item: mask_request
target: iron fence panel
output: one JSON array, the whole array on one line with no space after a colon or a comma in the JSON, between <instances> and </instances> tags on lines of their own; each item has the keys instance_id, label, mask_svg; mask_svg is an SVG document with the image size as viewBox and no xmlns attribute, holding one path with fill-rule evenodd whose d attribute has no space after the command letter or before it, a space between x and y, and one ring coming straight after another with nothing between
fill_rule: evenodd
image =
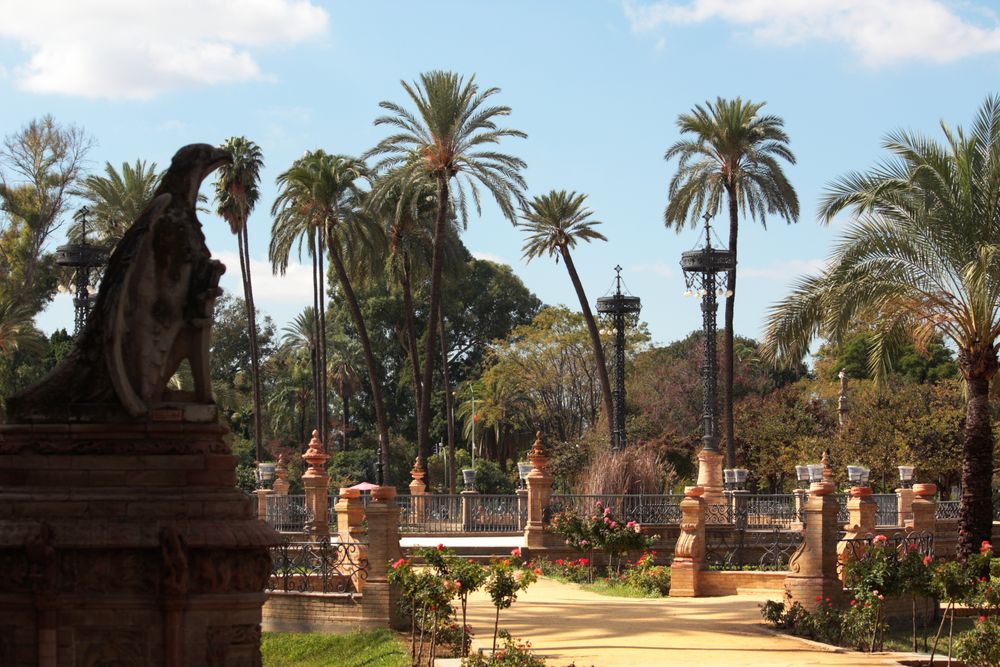
<instances>
[{"instance_id":1,"label":"iron fence panel","mask_svg":"<svg viewBox=\"0 0 1000 667\"><path fill-rule=\"evenodd\" d=\"M276 530L280 532L302 532L306 524L314 518L306 508L304 495L281 495L271 494L266 497L266 516L264 520Z\"/></svg>"},{"instance_id":2,"label":"iron fence panel","mask_svg":"<svg viewBox=\"0 0 1000 667\"><path fill-rule=\"evenodd\" d=\"M270 548L273 568L267 584L268 591L340 593L359 592L360 581L368 577L367 543L321 540L317 542L287 542Z\"/></svg>"}]
</instances>

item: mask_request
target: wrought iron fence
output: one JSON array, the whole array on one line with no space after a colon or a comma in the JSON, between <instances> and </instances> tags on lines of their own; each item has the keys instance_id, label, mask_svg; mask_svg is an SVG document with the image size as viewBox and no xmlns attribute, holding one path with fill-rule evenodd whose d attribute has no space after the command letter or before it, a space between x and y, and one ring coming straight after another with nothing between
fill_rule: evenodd
<instances>
[{"instance_id":1,"label":"wrought iron fence","mask_svg":"<svg viewBox=\"0 0 1000 667\"><path fill-rule=\"evenodd\" d=\"M514 495L483 494L465 496L466 502L470 504L466 523L463 527L467 530L473 532L515 532L522 529L524 524L520 522L519 517L518 497Z\"/></svg>"},{"instance_id":2,"label":"wrought iron fence","mask_svg":"<svg viewBox=\"0 0 1000 667\"><path fill-rule=\"evenodd\" d=\"M959 519L960 501L939 501L936 506L935 517L937 519Z\"/></svg>"},{"instance_id":3,"label":"wrought iron fence","mask_svg":"<svg viewBox=\"0 0 1000 667\"><path fill-rule=\"evenodd\" d=\"M400 530L407 533L422 532L437 533L462 532L462 515L461 496L457 494L429 494L417 496L397 496L396 501L400 509Z\"/></svg>"},{"instance_id":4,"label":"wrought iron fence","mask_svg":"<svg viewBox=\"0 0 1000 667\"><path fill-rule=\"evenodd\" d=\"M708 504L705 508L705 524L732 524L739 528L766 528L789 529L794 523L803 521L802 509L796 506L795 494L727 494L722 504Z\"/></svg>"},{"instance_id":5,"label":"wrought iron fence","mask_svg":"<svg viewBox=\"0 0 1000 667\"><path fill-rule=\"evenodd\" d=\"M840 540L838 547L839 556L838 561L838 575L843 572L845 562L864 560L873 557L874 549L881 549L891 560L896 561L903 559L910 553L915 552L919 557L933 556L933 534L928 532L919 533L884 535L868 535L863 537ZM847 587L851 587L851 581L845 581Z\"/></svg>"},{"instance_id":6,"label":"wrought iron fence","mask_svg":"<svg viewBox=\"0 0 1000 667\"><path fill-rule=\"evenodd\" d=\"M871 498L877 504L876 515L876 526L901 526L898 508L898 498L896 494L872 494Z\"/></svg>"},{"instance_id":7,"label":"wrought iron fence","mask_svg":"<svg viewBox=\"0 0 1000 667\"><path fill-rule=\"evenodd\" d=\"M646 525L678 524L681 518L680 503L684 496L680 494L565 494L551 496L549 510L551 514L570 511L578 515L593 514L598 508L599 502L601 511L605 508L610 508L616 517L625 522L632 521Z\"/></svg>"},{"instance_id":8,"label":"wrought iron fence","mask_svg":"<svg viewBox=\"0 0 1000 667\"><path fill-rule=\"evenodd\" d=\"M791 556L803 541L802 532L797 530L786 530L779 527L760 529L712 529L706 529L705 562L710 569L723 570L786 570Z\"/></svg>"},{"instance_id":9,"label":"wrought iron fence","mask_svg":"<svg viewBox=\"0 0 1000 667\"><path fill-rule=\"evenodd\" d=\"M287 542L271 548L272 571L266 587L268 591L340 593L359 592L362 580L368 578L367 543L353 542L334 542L323 540L315 542Z\"/></svg>"},{"instance_id":10,"label":"wrought iron fence","mask_svg":"<svg viewBox=\"0 0 1000 667\"><path fill-rule=\"evenodd\" d=\"M312 514L305 508L305 495L281 495L271 494L266 497L266 514L265 521L279 532L303 532L306 523L313 519Z\"/></svg>"}]
</instances>

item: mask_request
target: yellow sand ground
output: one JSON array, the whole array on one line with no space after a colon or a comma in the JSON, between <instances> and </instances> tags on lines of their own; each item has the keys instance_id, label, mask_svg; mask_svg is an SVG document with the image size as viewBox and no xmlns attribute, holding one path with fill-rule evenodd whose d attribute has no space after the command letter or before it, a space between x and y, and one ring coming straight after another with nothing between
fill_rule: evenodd
<instances>
[{"instance_id":1,"label":"yellow sand ground","mask_svg":"<svg viewBox=\"0 0 1000 667\"><path fill-rule=\"evenodd\" d=\"M758 606L762 598L746 596L690 599L632 599L603 596L583 590L576 585L560 583L543 578L522 594L512 608L501 612L500 625L517 637L530 641L534 650L553 666L631 667L688 666L696 667L758 665L771 667L810 665L860 666L898 664L886 657L831 651L801 640L771 634L761 624ZM478 634L474 647L490 647L495 609L482 591L474 593L469 606L469 622Z\"/></svg>"}]
</instances>

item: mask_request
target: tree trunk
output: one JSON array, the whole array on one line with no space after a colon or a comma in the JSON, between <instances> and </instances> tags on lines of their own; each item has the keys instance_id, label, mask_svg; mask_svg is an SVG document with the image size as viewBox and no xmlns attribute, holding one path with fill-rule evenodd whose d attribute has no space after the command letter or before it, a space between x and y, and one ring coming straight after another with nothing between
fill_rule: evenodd
<instances>
[{"instance_id":1,"label":"tree trunk","mask_svg":"<svg viewBox=\"0 0 1000 667\"><path fill-rule=\"evenodd\" d=\"M997 373L998 362L996 352L991 351L974 355L959 351L959 366L967 382L967 399L961 483L962 491L959 518L959 535L958 554L961 559L978 552L983 541L990 541L992 537L992 497L993 455L994 443L992 431L989 398L989 381Z\"/></svg>"},{"instance_id":2,"label":"tree trunk","mask_svg":"<svg viewBox=\"0 0 1000 667\"><path fill-rule=\"evenodd\" d=\"M321 411L319 416L320 428L320 440L323 444L324 448L328 447L327 438L328 434L328 372L327 359L325 313L326 299L325 295L326 287L326 275L324 265L324 257L322 249L326 246L327 235L325 230L325 226L321 225L319 229L318 262L319 276L319 310L318 314L320 334L318 342L319 349L321 388Z\"/></svg>"},{"instance_id":3,"label":"tree trunk","mask_svg":"<svg viewBox=\"0 0 1000 667\"><path fill-rule=\"evenodd\" d=\"M401 257L402 265L402 275L401 279L404 303L407 353L410 358L415 395L415 405L419 408L422 404L423 386L421 382L421 372L412 291L412 283L410 275L410 266L408 254L404 252ZM427 438L429 434L428 430L421 428L422 413L418 408L416 412L417 442L418 452L428 451L427 443L421 438Z\"/></svg>"},{"instance_id":4,"label":"tree trunk","mask_svg":"<svg viewBox=\"0 0 1000 667\"><path fill-rule=\"evenodd\" d=\"M421 397L418 445L421 441L426 449L417 452L427 474L425 482L429 488L432 482L427 462L429 454L429 429L431 404L430 399L435 357L436 328L433 324L433 316L437 313L441 299L441 284L443 260L443 250L449 202L448 175L442 173L438 178L438 208L436 216L432 258L428 325L425 337L424 366L422 370L422 386L426 388Z\"/></svg>"},{"instance_id":5,"label":"tree trunk","mask_svg":"<svg viewBox=\"0 0 1000 667\"><path fill-rule=\"evenodd\" d=\"M346 379L342 372L340 382L342 409L342 426L343 432L342 441L343 451L347 451L348 447L349 404L350 394L347 387Z\"/></svg>"},{"instance_id":6,"label":"tree trunk","mask_svg":"<svg viewBox=\"0 0 1000 667\"><path fill-rule=\"evenodd\" d=\"M449 375L445 322L442 307L439 319L440 325L440 338L442 373L442 381L445 397L446 419L448 446L447 453L448 486L450 494L456 494L456 474L453 399Z\"/></svg>"},{"instance_id":7,"label":"tree trunk","mask_svg":"<svg viewBox=\"0 0 1000 667\"><path fill-rule=\"evenodd\" d=\"M259 356L255 311L255 305L253 296L246 218L237 234L244 294L248 320L248 333L250 345L251 359L252 398L254 413L254 429L255 457L257 461L262 460L262 440Z\"/></svg>"},{"instance_id":8,"label":"tree trunk","mask_svg":"<svg viewBox=\"0 0 1000 667\"><path fill-rule=\"evenodd\" d=\"M727 467L736 468L736 462L733 405L734 361L734 313L736 282L736 270L734 269L727 274L727 291L733 293L726 299L722 367L723 372L722 393L722 417L726 446L726 455ZM729 249L736 259L738 234L738 211L736 194L733 188L727 188L730 224L729 231Z\"/></svg>"},{"instance_id":9,"label":"tree trunk","mask_svg":"<svg viewBox=\"0 0 1000 667\"><path fill-rule=\"evenodd\" d=\"M564 246L560 246L561 254L579 300L588 329L594 351L598 374L609 431L609 438L613 437L614 432L612 394L603 348L600 338L599 332L588 301L568 249Z\"/></svg>"},{"instance_id":10,"label":"tree trunk","mask_svg":"<svg viewBox=\"0 0 1000 667\"><path fill-rule=\"evenodd\" d=\"M321 397L321 391L319 341L320 336L319 301L318 256L323 250L315 244L318 233L314 230L312 236L313 290L314 308L313 339L310 352L311 352L313 370L314 400L316 407L316 418L319 423L322 412L320 407ZM304 441L302 445L304 453L308 445ZM316 429L320 430L320 424L316 423Z\"/></svg>"},{"instance_id":11,"label":"tree trunk","mask_svg":"<svg viewBox=\"0 0 1000 667\"><path fill-rule=\"evenodd\" d=\"M388 453L389 435L383 398L379 383L379 376L366 326L354 292L337 248L332 243L329 248L329 252L355 324L362 347L370 382L370 386L375 409L380 449L380 463L382 467L383 483L388 472Z\"/></svg>"}]
</instances>

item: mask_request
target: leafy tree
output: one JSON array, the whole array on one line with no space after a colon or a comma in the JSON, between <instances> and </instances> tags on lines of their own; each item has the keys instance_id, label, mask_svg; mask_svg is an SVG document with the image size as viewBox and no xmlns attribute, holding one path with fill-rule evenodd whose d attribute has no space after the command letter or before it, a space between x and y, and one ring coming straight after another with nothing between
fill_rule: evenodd
<instances>
[{"instance_id":1,"label":"leafy tree","mask_svg":"<svg viewBox=\"0 0 1000 667\"><path fill-rule=\"evenodd\" d=\"M721 210L725 196L729 217L729 250L736 256L740 213L765 224L767 214L776 214L790 223L798 220L799 204L795 191L782 170L779 159L795 164L795 158L788 147L789 139L783 128L784 122L779 116L758 114L765 104L721 97L678 117L677 125L682 134L691 136L674 143L664 154L667 161L678 158L678 166L669 188L669 200L664 216L665 226L681 231L688 222L693 226L699 225L703 212L715 216ZM735 443L733 419L734 335L733 322L736 286L736 269L728 272L723 359L723 420L728 467L735 467Z\"/></svg>"},{"instance_id":2,"label":"leafy tree","mask_svg":"<svg viewBox=\"0 0 1000 667\"><path fill-rule=\"evenodd\" d=\"M467 218L466 185L471 192L476 209L480 211L480 197L477 182L490 192L505 217L513 223L516 219L515 204L523 201L524 180L519 171L526 166L523 160L489 148L506 137L526 137L522 131L496 126L497 118L511 114L508 106L488 106L488 99L500 91L496 87L480 91L473 76L467 80L451 72L433 71L421 75L419 83L400 82L416 109L414 113L395 103L384 101L379 105L389 113L376 119L375 124L395 127L397 132L382 140L368 155L381 156L375 171L395 170L396 177L408 183L428 175L437 185L437 210L435 219L430 277L429 321L436 321L442 295L443 256L454 180L458 214L463 223ZM426 333L421 385L430 388L433 378L436 336L436 327L429 326ZM421 397L419 428L425 431L418 440L427 446L431 409L431 391L425 391ZM429 449L418 453L426 468Z\"/></svg>"},{"instance_id":3,"label":"leafy tree","mask_svg":"<svg viewBox=\"0 0 1000 667\"><path fill-rule=\"evenodd\" d=\"M960 555L973 555L981 542L991 538L992 523L991 486L994 447L988 388L999 367L997 341L1000 331L1000 222L1000 104L1000 97L987 97L970 131L952 130L942 123L945 143L902 131L890 134L883 145L895 156L867 174L852 174L835 181L824 198L820 213L827 222L847 209L856 216L840 240L827 270L799 281L792 293L772 309L767 328L767 345L772 358L799 360L816 333L839 342L857 321L872 323L875 330L869 365L878 378L884 376L906 339L923 349L937 335L957 347L959 368L968 390L963 450Z\"/></svg>"},{"instance_id":4,"label":"leafy tree","mask_svg":"<svg viewBox=\"0 0 1000 667\"><path fill-rule=\"evenodd\" d=\"M120 173L109 161L105 164L104 175L92 174L85 177L74 190L73 194L85 200L89 211L87 218L88 226L95 232L100 242L110 248L116 245L130 226L140 215L151 201L164 173L157 170L157 164L137 159L133 165L123 161ZM73 239L79 238L82 225L76 223L70 227L67 235Z\"/></svg>"},{"instance_id":5,"label":"leafy tree","mask_svg":"<svg viewBox=\"0 0 1000 667\"><path fill-rule=\"evenodd\" d=\"M585 206L586 195L553 190L547 194L535 197L521 214L524 221L521 225L529 235L523 247L524 256L528 261L546 254L551 257L562 258L575 290L587 325L596 365L610 437L614 437L612 397L603 347L594 317L571 256L570 249L576 246L577 241L608 240L594 228L602 222L591 218L593 212Z\"/></svg>"},{"instance_id":6,"label":"leafy tree","mask_svg":"<svg viewBox=\"0 0 1000 667\"><path fill-rule=\"evenodd\" d=\"M58 229L73 187L80 177L86 155L93 143L81 128L74 126L62 126L50 115L31 121L19 131L4 138L0 152L0 165L6 169L0 176L0 200L7 219L0 227L0 237L14 237L19 241L17 253L11 253L9 248L5 249L8 274L4 280L15 280L13 284L34 287L40 275L51 268L51 258L47 263L44 249L52 234ZM50 292L33 302L28 304L36 313L51 296ZM26 303L26 293L18 292L18 302Z\"/></svg>"},{"instance_id":7,"label":"leafy tree","mask_svg":"<svg viewBox=\"0 0 1000 667\"><path fill-rule=\"evenodd\" d=\"M840 346L828 341L824 342L814 356L816 374L830 381L837 379L839 372L843 369L848 377L858 379L872 379L869 364L869 350L874 343L873 336L870 332L861 332L847 338ZM958 368L951 350L945 345L939 336L928 341L926 349L922 354L911 342L904 343L897 356L893 370L904 378L918 383L933 382L956 377L958 373Z\"/></svg>"},{"instance_id":8,"label":"leafy tree","mask_svg":"<svg viewBox=\"0 0 1000 667\"><path fill-rule=\"evenodd\" d=\"M253 295L247 221L259 198L260 171L263 166L263 155L259 146L244 137L229 137L221 147L231 155L232 161L221 168L217 179L215 196L218 214L226 220L237 239L242 284L247 314L247 330L249 335L254 421L255 458L260 461L263 456L261 425L261 407L259 353L257 337L256 310Z\"/></svg>"}]
</instances>

